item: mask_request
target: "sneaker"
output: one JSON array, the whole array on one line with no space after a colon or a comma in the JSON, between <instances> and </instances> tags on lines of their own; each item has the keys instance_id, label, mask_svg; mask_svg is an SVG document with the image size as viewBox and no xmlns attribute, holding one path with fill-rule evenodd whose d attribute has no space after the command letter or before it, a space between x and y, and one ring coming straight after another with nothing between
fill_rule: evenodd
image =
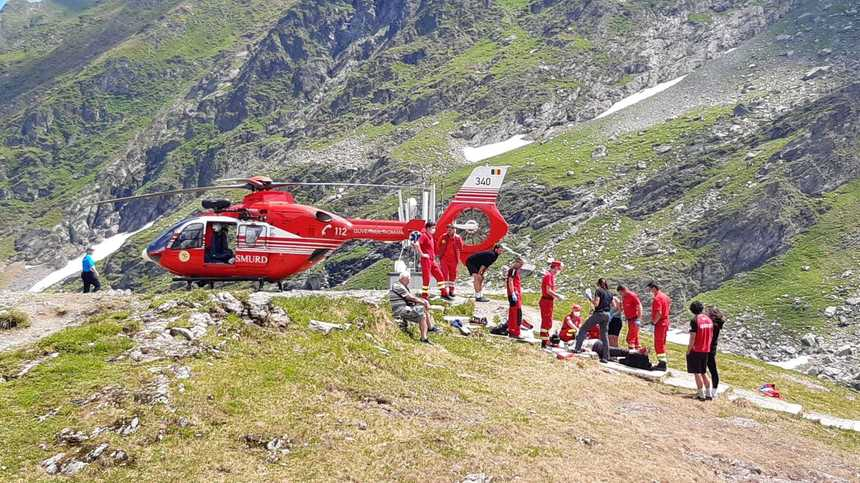
<instances>
[{"instance_id":1,"label":"sneaker","mask_svg":"<svg viewBox=\"0 0 860 483\"><path fill-rule=\"evenodd\" d=\"M534 327L532 324L527 321L523 320L521 323L521 327L522 327L528 330L532 330Z\"/></svg>"},{"instance_id":2,"label":"sneaker","mask_svg":"<svg viewBox=\"0 0 860 483\"><path fill-rule=\"evenodd\" d=\"M607 359L601 359L603 358L599 359L599 362L603 364L605 364L611 362Z\"/></svg>"},{"instance_id":3,"label":"sneaker","mask_svg":"<svg viewBox=\"0 0 860 483\"><path fill-rule=\"evenodd\" d=\"M476 298L475 301L478 302L489 302L490 300L482 296L483 297Z\"/></svg>"},{"instance_id":4,"label":"sneaker","mask_svg":"<svg viewBox=\"0 0 860 483\"><path fill-rule=\"evenodd\" d=\"M708 401L713 401L714 398L711 396L709 395L705 397L705 400Z\"/></svg>"},{"instance_id":5,"label":"sneaker","mask_svg":"<svg viewBox=\"0 0 860 483\"><path fill-rule=\"evenodd\" d=\"M452 302L455 300L453 296L449 295L446 295L441 297L442 299L447 301Z\"/></svg>"},{"instance_id":6,"label":"sneaker","mask_svg":"<svg viewBox=\"0 0 860 483\"><path fill-rule=\"evenodd\" d=\"M421 341L420 342L424 344L430 345L434 345L433 341L432 343L428 338L423 338L419 340Z\"/></svg>"},{"instance_id":7,"label":"sneaker","mask_svg":"<svg viewBox=\"0 0 860 483\"><path fill-rule=\"evenodd\" d=\"M428 332L431 333L437 333L441 332L441 329L439 328L440 327L435 325L429 328L428 327Z\"/></svg>"},{"instance_id":8,"label":"sneaker","mask_svg":"<svg viewBox=\"0 0 860 483\"><path fill-rule=\"evenodd\" d=\"M663 371L663 372L667 371L667 363L664 361L660 361L657 365L653 366L651 370L654 371Z\"/></svg>"}]
</instances>

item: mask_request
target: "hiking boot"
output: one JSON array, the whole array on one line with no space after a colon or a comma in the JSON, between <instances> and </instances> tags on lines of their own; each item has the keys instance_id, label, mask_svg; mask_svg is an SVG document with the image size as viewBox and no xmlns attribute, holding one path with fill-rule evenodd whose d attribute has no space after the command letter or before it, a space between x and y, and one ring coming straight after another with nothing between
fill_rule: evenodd
<instances>
[{"instance_id":1,"label":"hiking boot","mask_svg":"<svg viewBox=\"0 0 860 483\"><path fill-rule=\"evenodd\" d=\"M601 358L600 360L599 358L599 362L603 364L609 363L610 361L611 360Z\"/></svg>"},{"instance_id":2,"label":"hiking boot","mask_svg":"<svg viewBox=\"0 0 860 483\"><path fill-rule=\"evenodd\" d=\"M653 366L651 370L654 371L663 371L663 372L667 371L667 365L666 361L660 361L657 365Z\"/></svg>"},{"instance_id":3,"label":"hiking boot","mask_svg":"<svg viewBox=\"0 0 860 483\"><path fill-rule=\"evenodd\" d=\"M476 298L475 301L478 302L489 302L490 300L485 297L481 296L483 297Z\"/></svg>"}]
</instances>

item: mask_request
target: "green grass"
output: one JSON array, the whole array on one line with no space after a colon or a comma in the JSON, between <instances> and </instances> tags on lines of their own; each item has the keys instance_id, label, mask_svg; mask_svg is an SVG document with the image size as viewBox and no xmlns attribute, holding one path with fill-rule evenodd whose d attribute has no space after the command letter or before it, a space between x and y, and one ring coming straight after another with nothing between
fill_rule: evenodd
<instances>
[{"instance_id":1,"label":"green grass","mask_svg":"<svg viewBox=\"0 0 860 483\"><path fill-rule=\"evenodd\" d=\"M449 166L454 163L449 142L449 133L453 131L456 117L455 113L447 112L421 122L425 126L412 137L393 149L390 154L396 159L408 162L412 165L417 166L427 165L440 167Z\"/></svg>"},{"instance_id":2,"label":"green grass","mask_svg":"<svg viewBox=\"0 0 860 483\"><path fill-rule=\"evenodd\" d=\"M135 364L114 358L132 346L122 333L128 312L101 313L84 326L66 329L25 349L0 355L0 374L14 373L23 363L48 352L59 352L24 377L5 382L0 393L0 437L5 444L0 456L3 479L26 480L46 478L38 462L59 452L75 451L56 442L55 435L65 426L88 433L97 426L106 427L121 418L140 417L141 430L125 438L109 432L87 443L107 442L130 453L133 464L112 468L88 467L79 478L118 481L163 481L169 479L256 478L303 481L340 478L410 480L458 461L510 453L519 467L538 472L547 458L567 458L571 451L586 451L547 441L547 432L535 430L539 414L566 428L582 428L582 413L590 414L594 398L612 394L607 383L618 376L604 374L591 362L559 363L534 348L488 337L479 332L467 338L445 333L433 336L438 345L427 348L394 328L387 304L377 307L352 300L307 297L274 299L291 316L292 324L284 331L267 330L229 315L200 342L205 346L217 346L220 352L182 360ZM844 417L860 418L860 407L850 401L850 390L737 356L720 357L722 377L729 384L752 389L764 382L775 382L787 399L811 409ZM779 418L779 428L790 427L836 451L857 451L860 439L852 433L821 429L811 423L720 403L723 409L750 418ZM170 407L142 405L132 396L172 363L189 367L191 379L170 379ZM683 410L679 422L689 417L684 401L664 399L665 388L625 379L627 399L663 401ZM265 451L246 447L241 438L250 434L271 438L284 435L290 440L290 452L269 463ZM620 422L591 416L585 433L608 445ZM325 335L307 329L311 319L350 324L350 329ZM115 404L74 404L109 386L119 395ZM198 303L206 297L204 290L153 297L152 305L179 298ZM683 347L670 343L670 364L681 364ZM469 314L473 304L448 308L449 314ZM335 469L327 466L334 454L344 459ZM510 383L526 374L532 378L527 385ZM36 418L53 410L57 413L39 422ZM176 423L181 417L190 423L184 428Z\"/></svg>"},{"instance_id":3,"label":"green grass","mask_svg":"<svg viewBox=\"0 0 860 483\"><path fill-rule=\"evenodd\" d=\"M388 274L393 268L393 264L391 260L384 259L376 262L358 273L354 275L337 288L346 290L357 289L384 289L388 288Z\"/></svg>"},{"instance_id":4,"label":"green grass","mask_svg":"<svg viewBox=\"0 0 860 483\"><path fill-rule=\"evenodd\" d=\"M769 320L778 319L784 327L797 331L821 327L826 320L822 313L826 306L839 304L827 297L839 287L851 282L840 277L848 268L860 266L860 256L855 250L845 249L859 233L856 226L860 226L860 182L855 181L824 197L829 210L807 231L794 239L788 252L740 278L728 281L718 289L701 295L738 314L748 310L761 310ZM800 299L802 303L794 304L795 298Z\"/></svg>"},{"instance_id":5,"label":"green grass","mask_svg":"<svg viewBox=\"0 0 860 483\"><path fill-rule=\"evenodd\" d=\"M687 20L688 22L705 26L712 24L714 22L713 15L708 12L699 12L695 13L688 14Z\"/></svg>"}]
</instances>

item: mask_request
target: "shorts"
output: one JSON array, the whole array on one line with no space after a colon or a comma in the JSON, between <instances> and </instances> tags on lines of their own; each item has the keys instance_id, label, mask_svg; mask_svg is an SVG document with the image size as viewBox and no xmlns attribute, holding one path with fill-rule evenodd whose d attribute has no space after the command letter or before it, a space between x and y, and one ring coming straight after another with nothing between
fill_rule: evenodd
<instances>
[{"instance_id":1,"label":"shorts","mask_svg":"<svg viewBox=\"0 0 860 483\"><path fill-rule=\"evenodd\" d=\"M691 374L704 374L707 369L707 364L709 356L710 356L708 352L691 352L686 355L687 368L687 372Z\"/></svg>"},{"instance_id":2,"label":"shorts","mask_svg":"<svg viewBox=\"0 0 860 483\"><path fill-rule=\"evenodd\" d=\"M608 327L608 334L612 336L619 336L621 332L623 325L623 320L619 317L615 317L610 320Z\"/></svg>"},{"instance_id":3,"label":"shorts","mask_svg":"<svg viewBox=\"0 0 860 483\"><path fill-rule=\"evenodd\" d=\"M420 323L424 319L425 315L425 311L423 306L417 306L406 307L400 310L396 315L397 318L401 319L406 322Z\"/></svg>"},{"instance_id":4,"label":"shorts","mask_svg":"<svg viewBox=\"0 0 860 483\"><path fill-rule=\"evenodd\" d=\"M467 263L466 266L470 275L474 275L474 274L478 273L481 267L478 265Z\"/></svg>"}]
</instances>

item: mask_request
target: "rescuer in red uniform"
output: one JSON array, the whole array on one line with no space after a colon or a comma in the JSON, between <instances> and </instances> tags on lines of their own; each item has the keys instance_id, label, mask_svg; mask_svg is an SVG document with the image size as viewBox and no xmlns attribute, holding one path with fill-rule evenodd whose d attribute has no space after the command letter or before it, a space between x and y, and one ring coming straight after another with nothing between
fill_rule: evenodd
<instances>
[{"instance_id":1,"label":"rescuer in red uniform","mask_svg":"<svg viewBox=\"0 0 860 483\"><path fill-rule=\"evenodd\" d=\"M651 311L651 320L654 325L654 343L655 351L658 363L652 370L667 371L667 365L666 343L669 326L669 321L671 300L660 288L656 283L652 281L647 286L650 290L653 296Z\"/></svg>"},{"instance_id":2,"label":"rescuer in red uniform","mask_svg":"<svg viewBox=\"0 0 860 483\"><path fill-rule=\"evenodd\" d=\"M507 274L506 283L507 294L509 303L508 324L508 336L515 338L520 338L520 326L522 322L522 288L521 283L520 270L524 262L522 258L517 258L513 263Z\"/></svg>"},{"instance_id":3,"label":"rescuer in red uniform","mask_svg":"<svg viewBox=\"0 0 860 483\"><path fill-rule=\"evenodd\" d=\"M439 244L439 255L441 270L444 280L443 285L443 289L447 289L447 294L442 297L449 300L453 300L459 261L464 244L463 240L456 232L456 228L452 225L448 225L446 232L441 238Z\"/></svg>"},{"instance_id":4,"label":"rescuer in red uniform","mask_svg":"<svg viewBox=\"0 0 860 483\"><path fill-rule=\"evenodd\" d=\"M556 292L556 283L555 276L563 270L563 263L558 260L554 260L550 265L548 272L544 275L541 285L541 298L539 302L541 317L541 328L540 333L541 345L543 348L547 347L549 340L549 333L552 328L553 320L554 302L556 299L563 300L563 296Z\"/></svg>"},{"instance_id":5,"label":"rescuer in red uniform","mask_svg":"<svg viewBox=\"0 0 860 483\"><path fill-rule=\"evenodd\" d=\"M569 343L575 339L578 329L582 322L581 313L581 307L577 304L573 304L570 312L564 319L559 333L559 337L562 342Z\"/></svg>"},{"instance_id":6,"label":"rescuer in red uniform","mask_svg":"<svg viewBox=\"0 0 860 483\"><path fill-rule=\"evenodd\" d=\"M618 285L617 289L622 298L622 310L627 323L628 328L626 340L629 352L639 352L641 348L639 341L639 330L643 310L640 298L637 294L628 288L622 285Z\"/></svg>"},{"instance_id":7,"label":"rescuer in red uniform","mask_svg":"<svg viewBox=\"0 0 860 483\"><path fill-rule=\"evenodd\" d=\"M440 286L441 297L447 297L447 291L444 285L444 278L436 259L435 243L433 237L435 230L435 222L428 221L421 232L417 242L413 244L419 254L422 276L422 291L421 296L427 300L429 297L430 277L432 276Z\"/></svg>"}]
</instances>

